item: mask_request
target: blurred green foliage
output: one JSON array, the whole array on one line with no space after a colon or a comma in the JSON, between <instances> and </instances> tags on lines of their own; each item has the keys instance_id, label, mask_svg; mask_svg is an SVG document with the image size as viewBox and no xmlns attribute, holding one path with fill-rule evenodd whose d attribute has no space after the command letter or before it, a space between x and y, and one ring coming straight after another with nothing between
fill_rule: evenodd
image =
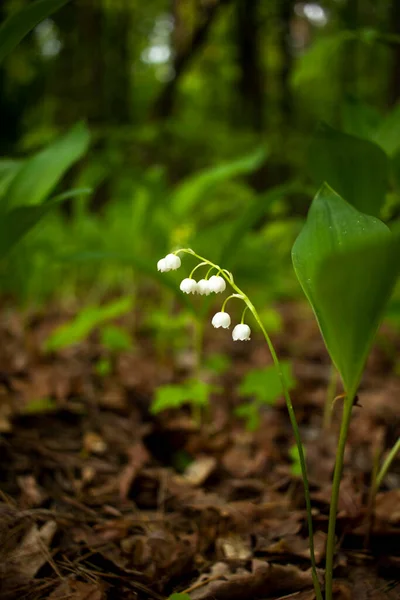
<instances>
[{"instance_id":1,"label":"blurred green foliage","mask_svg":"<svg viewBox=\"0 0 400 600\"><path fill-rule=\"evenodd\" d=\"M203 409L207 407L209 403L209 396L214 387L206 382L198 380L194 380L179 384L175 384L160 386L157 388L154 399L151 405L151 412L154 414L170 409L178 409L185 405L191 406L194 409Z\"/></svg>"},{"instance_id":2,"label":"blurred green foliage","mask_svg":"<svg viewBox=\"0 0 400 600\"><path fill-rule=\"evenodd\" d=\"M132 310L132 301L131 297L123 297L104 306L88 306L84 308L69 322L62 325L52 332L52 333L45 343L45 351L52 352L62 349L86 340L93 330L102 327L101 338L104 347L113 350L125 350L129 348L129 337L121 330L115 327L105 326L104 324L111 320L116 319Z\"/></svg>"},{"instance_id":3,"label":"blurred green foliage","mask_svg":"<svg viewBox=\"0 0 400 600\"><path fill-rule=\"evenodd\" d=\"M259 369L253 369L247 372L239 387L239 395L250 398L250 402L244 403L236 408L235 413L237 416L244 419L246 423L246 428L250 431L256 430L260 425L260 410L264 405L270 406L275 404L278 399L282 396L282 384L276 368L274 365L268 367ZM296 382L292 373L292 364L288 361L282 361L281 364L282 373L289 390L294 389Z\"/></svg>"},{"instance_id":4,"label":"blurred green foliage","mask_svg":"<svg viewBox=\"0 0 400 600\"><path fill-rule=\"evenodd\" d=\"M136 295L144 290L149 301L144 320L160 334L170 316L174 296L185 306L184 318L199 311L198 300L181 296L177 286L179 274L161 278L155 270L155 261L177 246L191 246L230 269L261 306L280 298L297 297L300 290L290 267L290 249L301 228L316 186L325 180L353 205L394 223L400 212L400 19L398 3L391 0L376 3L371 0L321 0L317 2L221 0L210 2L156 0L147 5L135 0L86 0L82 3L57 0L7 0L0 6L0 111L2 122L0 151L0 292L18 301L35 305L54 299L101 302L112 293Z\"/></svg>"}]
</instances>

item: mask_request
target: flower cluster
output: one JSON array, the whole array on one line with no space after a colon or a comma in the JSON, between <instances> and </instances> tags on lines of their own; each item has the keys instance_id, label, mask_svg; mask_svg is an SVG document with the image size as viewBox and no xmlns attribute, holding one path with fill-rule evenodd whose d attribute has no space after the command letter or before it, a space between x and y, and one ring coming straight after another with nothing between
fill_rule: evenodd
<instances>
[{"instance_id":1,"label":"flower cluster","mask_svg":"<svg viewBox=\"0 0 400 600\"><path fill-rule=\"evenodd\" d=\"M226 276L222 269L208 261L205 261L198 264L193 270L189 277L182 280L180 285L180 289L183 293L190 294L208 295L211 293L220 293L226 291L226 280L233 285L233 278ZM231 324L231 318L229 314L224 311L226 301L233 297L245 298L239 294L233 294L227 298L223 304L220 312L216 313L212 319L212 325L216 328L221 328L228 329ZM175 254L168 254L166 257L158 261L157 266L158 271L165 272L178 269L181 265L181 259ZM242 322L234 327L232 334L233 341L246 341L250 340L251 331L249 326L243 323L243 317ZM216 268L217 274L208 278L208 273L205 278L196 281L192 276L194 271L203 265L210 266L209 272ZM194 254L192 250L190 254Z\"/></svg>"},{"instance_id":2,"label":"flower cluster","mask_svg":"<svg viewBox=\"0 0 400 600\"><path fill-rule=\"evenodd\" d=\"M193 293L193 294L197 293L201 295L208 295L213 292L218 293L225 291L226 287L226 283L222 276L217 275L213 275L208 279L202 279L197 282L192 278L186 278L181 282L180 287L181 291L188 294Z\"/></svg>"}]
</instances>

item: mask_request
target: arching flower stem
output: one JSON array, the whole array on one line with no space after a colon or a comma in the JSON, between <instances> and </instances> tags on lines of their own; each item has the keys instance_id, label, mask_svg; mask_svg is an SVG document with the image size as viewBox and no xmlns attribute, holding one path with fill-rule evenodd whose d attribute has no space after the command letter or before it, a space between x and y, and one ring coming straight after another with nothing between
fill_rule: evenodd
<instances>
[{"instance_id":1,"label":"arching flower stem","mask_svg":"<svg viewBox=\"0 0 400 600\"><path fill-rule=\"evenodd\" d=\"M209 264L207 261L203 261L194 267L194 268L191 272L189 276L189 279L192 279L195 271L202 266Z\"/></svg>"},{"instance_id":2,"label":"arching flower stem","mask_svg":"<svg viewBox=\"0 0 400 600\"><path fill-rule=\"evenodd\" d=\"M223 312L225 311L225 307L228 301L233 298L239 298L243 300L243 296L238 294L232 294L226 298L223 303L221 308L221 312Z\"/></svg>"},{"instance_id":3,"label":"arching flower stem","mask_svg":"<svg viewBox=\"0 0 400 600\"><path fill-rule=\"evenodd\" d=\"M255 307L246 294L237 286L231 273L199 255L190 249L182 249L176 252L182 252L193 255L201 261L201 264L207 264L219 270L222 275L231 286L237 295L241 297L252 314L262 332L269 349L270 353L278 374L286 403L293 432L298 452L304 489L307 517L312 574L314 588L317 600L323 600L322 594L317 572L315 553L313 532L312 511L307 471L304 452L299 429L290 395L279 360L272 342L263 324Z\"/></svg>"},{"instance_id":4,"label":"arching flower stem","mask_svg":"<svg viewBox=\"0 0 400 600\"><path fill-rule=\"evenodd\" d=\"M241 324L244 324L244 317L246 313L249 308L247 304L243 311L241 319Z\"/></svg>"}]
</instances>

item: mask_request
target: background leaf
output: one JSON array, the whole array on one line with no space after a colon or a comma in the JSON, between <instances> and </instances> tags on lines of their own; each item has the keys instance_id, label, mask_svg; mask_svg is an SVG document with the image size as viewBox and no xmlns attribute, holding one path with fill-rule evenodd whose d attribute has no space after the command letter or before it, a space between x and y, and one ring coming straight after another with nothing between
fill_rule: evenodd
<instances>
[{"instance_id":1,"label":"background leaf","mask_svg":"<svg viewBox=\"0 0 400 600\"><path fill-rule=\"evenodd\" d=\"M19 206L11 210L1 217L0 224L0 258L2 258L51 210L65 200L76 196L77 195L88 194L92 190L86 189L78 189L61 194L53 199L37 206Z\"/></svg>"},{"instance_id":2,"label":"background leaf","mask_svg":"<svg viewBox=\"0 0 400 600\"><path fill-rule=\"evenodd\" d=\"M206 169L187 178L175 189L171 199L171 206L174 213L180 216L187 213L195 208L213 189L218 183L235 176L252 172L256 169L266 160L267 152L265 148L259 148L250 155L215 167Z\"/></svg>"},{"instance_id":3,"label":"background leaf","mask_svg":"<svg viewBox=\"0 0 400 600\"><path fill-rule=\"evenodd\" d=\"M69 168L86 153L89 145L90 138L88 130L84 123L78 123L64 135L27 160L12 180L1 203L3 210L14 208L24 205L37 205L43 202Z\"/></svg>"},{"instance_id":4,"label":"background leaf","mask_svg":"<svg viewBox=\"0 0 400 600\"><path fill-rule=\"evenodd\" d=\"M73 319L69 322L59 327L50 335L45 344L45 350L49 352L58 350L80 342L87 338L94 329L100 325L124 315L132 309L132 298L127 296L103 306L89 306L85 308Z\"/></svg>"},{"instance_id":5,"label":"background leaf","mask_svg":"<svg viewBox=\"0 0 400 600\"><path fill-rule=\"evenodd\" d=\"M0 25L0 63L37 24L66 4L70 0L39 0L31 3L11 16Z\"/></svg>"},{"instance_id":6,"label":"background leaf","mask_svg":"<svg viewBox=\"0 0 400 600\"><path fill-rule=\"evenodd\" d=\"M319 186L326 182L346 200L361 211L374 216L379 216L384 201L388 183L388 172L389 168L388 159L384 151L373 142L355 137L333 129L327 125L323 125L315 135L309 149L309 167L316 184Z\"/></svg>"},{"instance_id":7,"label":"background leaf","mask_svg":"<svg viewBox=\"0 0 400 600\"><path fill-rule=\"evenodd\" d=\"M376 143L380 145L389 156L393 156L400 147L400 102L382 121L374 136Z\"/></svg>"}]
</instances>

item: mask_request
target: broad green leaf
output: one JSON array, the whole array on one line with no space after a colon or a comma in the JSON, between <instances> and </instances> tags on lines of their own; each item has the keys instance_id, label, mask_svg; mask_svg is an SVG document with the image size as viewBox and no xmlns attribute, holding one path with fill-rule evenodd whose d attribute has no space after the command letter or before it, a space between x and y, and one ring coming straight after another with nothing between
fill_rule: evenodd
<instances>
[{"instance_id":1,"label":"broad green leaf","mask_svg":"<svg viewBox=\"0 0 400 600\"><path fill-rule=\"evenodd\" d=\"M86 189L75 189L60 195L38 206L18 206L0 217L0 259L4 257L14 246L18 242L49 212L56 206L62 202L77 195L88 194L92 190Z\"/></svg>"},{"instance_id":2,"label":"broad green leaf","mask_svg":"<svg viewBox=\"0 0 400 600\"><path fill-rule=\"evenodd\" d=\"M323 125L312 140L309 151L309 167L316 184L319 186L326 182L334 189L348 202L361 211L371 215L378 216L384 202L388 184L388 175L389 165L387 156L381 148L372 142L355 137L333 129L327 125Z\"/></svg>"},{"instance_id":3,"label":"broad green leaf","mask_svg":"<svg viewBox=\"0 0 400 600\"><path fill-rule=\"evenodd\" d=\"M86 153L89 143L89 132L84 123L78 123L64 135L29 159L25 162L11 182L9 187L1 204L3 211L25 205L38 205L44 201L69 168Z\"/></svg>"},{"instance_id":4,"label":"broad green leaf","mask_svg":"<svg viewBox=\"0 0 400 600\"><path fill-rule=\"evenodd\" d=\"M260 148L251 155L212 168L206 169L187 178L175 189L171 199L171 208L174 214L178 216L186 215L196 208L200 201L204 200L213 190L216 185L230 178L243 174L250 173L259 167L266 159L268 153L264 148Z\"/></svg>"},{"instance_id":5,"label":"broad green leaf","mask_svg":"<svg viewBox=\"0 0 400 600\"><path fill-rule=\"evenodd\" d=\"M173 593L173 594L169 596L168 600L191 600L190 595L186 593Z\"/></svg>"},{"instance_id":6,"label":"broad green leaf","mask_svg":"<svg viewBox=\"0 0 400 600\"><path fill-rule=\"evenodd\" d=\"M45 351L55 351L81 342L86 339L95 328L109 321L117 318L129 312L132 308L132 298L127 296L119 299L104 306L90 306L85 308L72 320L56 329L45 342Z\"/></svg>"},{"instance_id":7,"label":"broad green leaf","mask_svg":"<svg viewBox=\"0 0 400 600\"><path fill-rule=\"evenodd\" d=\"M293 246L292 255L294 268L301 285L313 309L330 356L341 375L346 391L351 394L356 392L372 342L399 273L399 241L382 222L375 218L362 213L346 202L325 184L314 199L305 225Z\"/></svg>"},{"instance_id":8,"label":"broad green leaf","mask_svg":"<svg viewBox=\"0 0 400 600\"><path fill-rule=\"evenodd\" d=\"M70 0L37 0L32 2L17 12L13 14L0 25L0 63L37 24L66 4Z\"/></svg>"}]
</instances>

